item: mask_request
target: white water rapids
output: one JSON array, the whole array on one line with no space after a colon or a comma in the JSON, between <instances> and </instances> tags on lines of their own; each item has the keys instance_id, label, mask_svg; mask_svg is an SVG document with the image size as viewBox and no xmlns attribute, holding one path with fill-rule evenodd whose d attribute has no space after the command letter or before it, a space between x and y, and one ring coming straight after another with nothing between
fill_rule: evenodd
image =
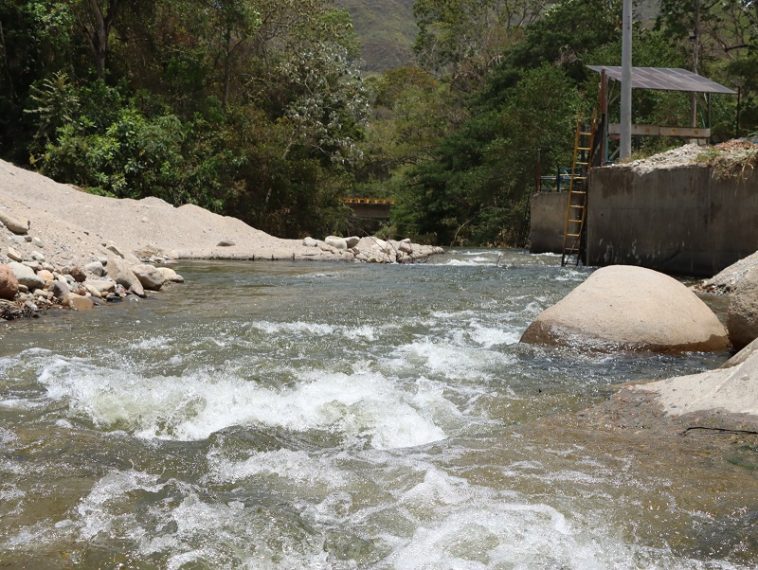
<instances>
[{"instance_id":1,"label":"white water rapids","mask_svg":"<svg viewBox=\"0 0 758 570\"><path fill-rule=\"evenodd\" d=\"M519 336L534 317L584 279L589 271L561 268L555 256L529 256L521 251L460 251L419 266L262 263L198 263L180 267L188 282L148 299L0 327L0 568L156 568L459 569L752 568L758 563L755 449L737 457L694 457L587 431L557 429L543 419L572 414L607 398L621 382L697 371L718 365L725 355L656 356L588 355L518 345Z\"/></svg>"}]
</instances>

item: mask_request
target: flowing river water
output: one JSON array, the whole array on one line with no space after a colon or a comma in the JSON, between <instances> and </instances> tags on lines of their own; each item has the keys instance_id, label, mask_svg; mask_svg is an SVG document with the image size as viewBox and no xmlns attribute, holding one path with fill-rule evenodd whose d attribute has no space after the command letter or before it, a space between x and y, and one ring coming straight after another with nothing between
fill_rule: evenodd
<instances>
[{"instance_id":1,"label":"flowing river water","mask_svg":"<svg viewBox=\"0 0 758 570\"><path fill-rule=\"evenodd\" d=\"M556 256L532 256L520 251L459 251L413 266L329 264L198 262L177 267L188 282L142 300L82 313L62 313L0 327L0 568L298 568L457 569L754 568L758 562L758 484L754 448L739 448L729 453L699 453L589 429L562 429L554 418L571 415L607 398L624 381L685 374L719 366L726 355L590 355L518 345L519 336L535 316L585 279L589 271L561 268Z\"/></svg>"}]
</instances>

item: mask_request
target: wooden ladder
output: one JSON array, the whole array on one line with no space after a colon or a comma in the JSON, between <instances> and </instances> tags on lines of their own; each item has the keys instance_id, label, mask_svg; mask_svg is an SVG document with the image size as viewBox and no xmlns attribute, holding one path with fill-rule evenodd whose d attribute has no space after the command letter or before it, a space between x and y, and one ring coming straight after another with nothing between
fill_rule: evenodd
<instances>
[{"instance_id":1,"label":"wooden ladder","mask_svg":"<svg viewBox=\"0 0 758 570\"><path fill-rule=\"evenodd\" d=\"M564 236L561 265L565 266L571 263L578 266L582 256L584 227L586 219L588 183L589 170L592 166L594 141L596 129L596 119L594 115L588 128L580 118L577 123L572 161L572 168L569 181L569 188L564 226Z\"/></svg>"}]
</instances>

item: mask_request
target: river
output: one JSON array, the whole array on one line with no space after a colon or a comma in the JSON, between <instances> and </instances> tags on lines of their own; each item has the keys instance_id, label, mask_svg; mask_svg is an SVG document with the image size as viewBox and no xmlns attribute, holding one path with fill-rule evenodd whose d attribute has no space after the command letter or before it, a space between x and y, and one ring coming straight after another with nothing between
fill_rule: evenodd
<instances>
[{"instance_id":1,"label":"river","mask_svg":"<svg viewBox=\"0 0 758 570\"><path fill-rule=\"evenodd\" d=\"M460 250L418 265L199 262L177 266L188 282L158 294L85 313L50 313L39 319L0 326L0 568L295 568L459 569L754 568L758 563L758 485L754 448L727 454L678 452L676 446L647 445L618 434L554 427L561 422L543 420L572 414L607 398L621 382L695 372L718 366L726 355L651 356L586 354L518 345L518 338L535 316L585 279L589 270L560 267L558 256L533 256L517 250Z\"/></svg>"}]
</instances>

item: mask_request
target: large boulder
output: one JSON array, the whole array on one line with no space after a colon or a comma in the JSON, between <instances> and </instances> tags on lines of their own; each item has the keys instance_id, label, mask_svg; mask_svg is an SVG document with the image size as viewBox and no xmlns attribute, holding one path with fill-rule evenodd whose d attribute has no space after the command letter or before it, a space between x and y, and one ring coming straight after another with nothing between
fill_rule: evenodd
<instances>
[{"instance_id":1,"label":"large boulder","mask_svg":"<svg viewBox=\"0 0 758 570\"><path fill-rule=\"evenodd\" d=\"M530 325L520 341L535 344L577 346L581 348L604 350L620 349L625 350L664 352L705 351L725 351L729 346L727 331L712 311L688 288L671 277L648 269L628 266L610 266L596 271L583 283L554 306L547 309Z\"/></svg>"},{"instance_id":2,"label":"large boulder","mask_svg":"<svg viewBox=\"0 0 758 570\"><path fill-rule=\"evenodd\" d=\"M732 294L728 310L727 325L730 339L735 348L739 349L747 345L758 337L758 267L753 267L744 274L739 281L739 285Z\"/></svg>"},{"instance_id":3,"label":"large boulder","mask_svg":"<svg viewBox=\"0 0 758 570\"><path fill-rule=\"evenodd\" d=\"M0 265L0 299L13 300L18 292L18 281L10 267L7 265Z\"/></svg>"},{"instance_id":4,"label":"large boulder","mask_svg":"<svg viewBox=\"0 0 758 570\"><path fill-rule=\"evenodd\" d=\"M108 277L117 283L123 286L127 291L131 291L138 296L144 296L144 289L141 283L135 274L128 266L124 259L112 253L108 255L107 270Z\"/></svg>"}]
</instances>

